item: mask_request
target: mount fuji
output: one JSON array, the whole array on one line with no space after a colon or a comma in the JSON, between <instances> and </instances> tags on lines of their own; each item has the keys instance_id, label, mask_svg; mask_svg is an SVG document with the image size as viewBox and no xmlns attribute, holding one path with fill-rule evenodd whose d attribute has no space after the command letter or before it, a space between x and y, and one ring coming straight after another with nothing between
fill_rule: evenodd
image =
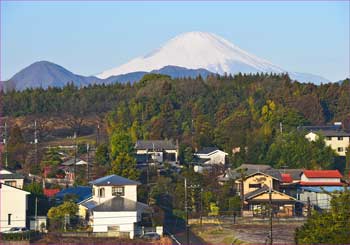
<instances>
[{"instance_id":1,"label":"mount fuji","mask_svg":"<svg viewBox=\"0 0 350 245\"><path fill-rule=\"evenodd\" d=\"M320 76L311 74L294 72L282 68L264 59L260 58L245 51L223 38L215 34L204 32L187 32L179 35L172 39L156 50L147 55L135 58L128 62L120 66L104 71L96 76L101 79L103 79L113 76L135 72L149 72L160 69L167 66L174 66L183 67L189 69L205 69L211 72L221 74L225 73L234 75L240 72L243 73L288 73L291 79L301 82L311 82L317 84L331 82Z\"/></svg>"}]
</instances>

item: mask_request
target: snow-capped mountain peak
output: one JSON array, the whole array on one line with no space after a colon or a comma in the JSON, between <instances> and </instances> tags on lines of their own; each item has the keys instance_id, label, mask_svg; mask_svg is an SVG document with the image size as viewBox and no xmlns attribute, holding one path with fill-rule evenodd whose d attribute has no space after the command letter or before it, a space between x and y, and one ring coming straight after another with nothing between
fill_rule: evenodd
<instances>
[{"instance_id":1,"label":"snow-capped mountain peak","mask_svg":"<svg viewBox=\"0 0 350 245\"><path fill-rule=\"evenodd\" d=\"M239 72L246 73L266 72L279 73L284 73L288 71L268 61L255 56L247 52L225 39L215 34L204 32L188 32L179 35L170 40L158 49L147 55L138 57L120 66L103 72L98 75L99 78L106 78L114 75L118 75L138 71L142 71L149 72L170 65L184 67L190 69L197 69L201 68L206 69L212 72L221 74L228 73L235 74ZM327 82L325 78L323 81L315 81L318 82Z\"/></svg>"}]
</instances>

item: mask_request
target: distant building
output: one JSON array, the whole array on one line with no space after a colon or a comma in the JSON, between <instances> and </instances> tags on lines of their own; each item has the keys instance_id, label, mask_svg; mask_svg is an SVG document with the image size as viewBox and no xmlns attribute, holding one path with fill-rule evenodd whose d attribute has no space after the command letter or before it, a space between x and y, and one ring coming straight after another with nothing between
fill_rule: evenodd
<instances>
[{"instance_id":1,"label":"distant building","mask_svg":"<svg viewBox=\"0 0 350 245\"><path fill-rule=\"evenodd\" d=\"M91 182L92 186L92 196L79 203L79 214L80 216L89 220L94 232L102 232L115 234L117 236L126 235L133 239L138 230L138 224L141 220L142 214L152 212L149 206L143 203L137 202L137 186L141 183L115 175L110 175L95 180Z\"/></svg>"},{"instance_id":2,"label":"distant building","mask_svg":"<svg viewBox=\"0 0 350 245\"><path fill-rule=\"evenodd\" d=\"M343 184L341 180L343 176L342 175L338 170L304 170L301 176L300 186L343 186Z\"/></svg>"},{"instance_id":3,"label":"distant building","mask_svg":"<svg viewBox=\"0 0 350 245\"><path fill-rule=\"evenodd\" d=\"M341 125L339 122L338 124L329 126L307 126L299 127L300 130L303 130L307 132L305 136L309 141L315 141L320 137L318 136L323 136L326 145L331 147L339 156L346 156L346 152L348 147L349 147L350 141L350 132L345 132L347 131L342 130Z\"/></svg>"},{"instance_id":4,"label":"distant building","mask_svg":"<svg viewBox=\"0 0 350 245\"><path fill-rule=\"evenodd\" d=\"M197 157L205 164L220 164L224 165L226 162L226 158L228 154L226 152L222 151L216 147L206 147L202 149L194 154L196 158Z\"/></svg>"},{"instance_id":5,"label":"distant building","mask_svg":"<svg viewBox=\"0 0 350 245\"><path fill-rule=\"evenodd\" d=\"M154 162L162 163L166 162L173 163L178 163L179 150L178 145L175 145L172 141L168 140L138 140L135 145L136 152L136 156L138 164L142 164Z\"/></svg>"},{"instance_id":6,"label":"distant building","mask_svg":"<svg viewBox=\"0 0 350 245\"><path fill-rule=\"evenodd\" d=\"M92 187L88 186L77 186L75 187L71 187L63 189L57 193L56 194L55 196L57 201L59 202L63 202L64 201L64 197L67 195L75 196L76 198L76 202L78 203L82 201L91 197L92 195Z\"/></svg>"},{"instance_id":7,"label":"distant building","mask_svg":"<svg viewBox=\"0 0 350 245\"><path fill-rule=\"evenodd\" d=\"M27 196L31 193L22 190L23 186L23 178L20 174L13 173L7 170L0 170L0 209L0 232L6 231L13 227L26 227L26 222L27 200Z\"/></svg>"},{"instance_id":8,"label":"distant building","mask_svg":"<svg viewBox=\"0 0 350 245\"><path fill-rule=\"evenodd\" d=\"M3 183L17 188L22 189L23 187L24 181L24 177L20 174L11 172L11 171L5 169L1 169L0 172L0 183Z\"/></svg>"}]
</instances>

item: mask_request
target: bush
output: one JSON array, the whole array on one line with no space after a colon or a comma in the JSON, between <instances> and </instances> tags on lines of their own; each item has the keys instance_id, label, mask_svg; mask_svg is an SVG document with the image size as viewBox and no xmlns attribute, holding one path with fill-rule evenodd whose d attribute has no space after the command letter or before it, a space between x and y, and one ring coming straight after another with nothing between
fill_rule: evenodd
<instances>
[{"instance_id":1,"label":"bush","mask_svg":"<svg viewBox=\"0 0 350 245\"><path fill-rule=\"evenodd\" d=\"M1 235L1 239L4 240L16 241L23 240L30 240L30 239L39 235L39 232L35 231L26 231L28 232L12 233L2 233Z\"/></svg>"}]
</instances>

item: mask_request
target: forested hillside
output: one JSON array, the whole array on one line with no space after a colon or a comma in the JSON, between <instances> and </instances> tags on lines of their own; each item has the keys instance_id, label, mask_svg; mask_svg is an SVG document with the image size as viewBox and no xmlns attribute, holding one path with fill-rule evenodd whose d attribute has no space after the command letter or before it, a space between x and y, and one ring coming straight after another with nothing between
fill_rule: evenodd
<instances>
[{"instance_id":1,"label":"forested hillside","mask_svg":"<svg viewBox=\"0 0 350 245\"><path fill-rule=\"evenodd\" d=\"M218 146L231 154L233 148L240 147L241 152L230 159L232 163L238 164L244 161L266 163L280 167L287 162L289 167L330 168L334 153L319 142L310 145L296 129L299 125L320 125L342 120L345 127L350 128L350 81L346 80L341 83L334 83L317 86L312 84L303 84L291 81L287 75L262 75L210 76L206 81L199 77L195 79L172 79L166 75L148 74L139 82L132 85L128 84L96 85L80 88L68 83L64 88L30 89L20 92L11 92L1 95L3 106L2 114L11 118L20 116L59 117L64 121L72 118L83 124L79 119L94 116L103 119L106 123L109 134L116 130L127 132L133 140L140 139L174 139L180 142L183 162L189 161L194 150L204 146ZM316 151L323 151L322 158Z\"/></svg>"}]
</instances>

